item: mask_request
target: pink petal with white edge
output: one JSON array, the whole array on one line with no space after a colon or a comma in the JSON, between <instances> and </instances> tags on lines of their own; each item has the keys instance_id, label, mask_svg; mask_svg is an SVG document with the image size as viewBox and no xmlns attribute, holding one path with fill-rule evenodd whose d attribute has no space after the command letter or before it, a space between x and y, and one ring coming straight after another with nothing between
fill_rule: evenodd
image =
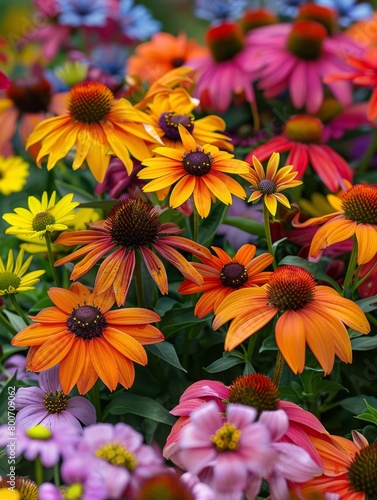
<instances>
[{"instance_id":1,"label":"pink petal with white edge","mask_svg":"<svg viewBox=\"0 0 377 500\"><path fill-rule=\"evenodd\" d=\"M279 457L274 465L274 474L280 475L289 480L297 482L304 482L322 474L323 472L323 468L318 466L311 458L309 454L304 450L295 445L288 443L275 443L272 445L278 453Z\"/></svg>"},{"instance_id":2,"label":"pink petal with white edge","mask_svg":"<svg viewBox=\"0 0 377 500\"><path fill-rule=\"evenodd\" d=\"M274 441L280 439L286 432L288 428L289 424L289 420L287 414L282 410L275 411L263 411L260 416L258 421L264 423L270 431L271 435L271 439Z\"/></svg>"}]
</instances>

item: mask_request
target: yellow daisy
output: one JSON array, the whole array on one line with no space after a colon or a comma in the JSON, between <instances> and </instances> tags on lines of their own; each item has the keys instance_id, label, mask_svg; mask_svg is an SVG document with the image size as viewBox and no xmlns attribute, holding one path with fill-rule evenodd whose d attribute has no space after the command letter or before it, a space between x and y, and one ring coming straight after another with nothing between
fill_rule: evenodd
<instances>
[{"instance_id":1,"label":"yellow daisy","mask_svg":"<svg viewBox=\"0 0 377 500\"><path fill-rule=\"evenodd\" d=\"M39 167L44 158L47 158L47 170L52 169L60 159L64 158L72 148L76 147L76 152L72 167L75 171L81 167L86 159L88 166L97 182L103 181L112 155L116 155L125 164L128 174L132 173L133 165L131 155L140 161L151 155L147 146L160 141L157 135L150 135L144 126L146 115L134 108L130 102L125 99L115 100L112 92L105 84L90 81L77 84L68 92L67 103L68 113L63 115L50 118L39 123L28 138L26 149L34 146L38 149L37 162ZM148 131L153 133L151 125Z\"/></svg>"},{"instance_id":2,"label":"yellow daisy","mask_svg":"<svg viewBox=\"0 0 377 500\"><path fill-rule=\"evenodd\" d=\"M28 196L28 204L29 210L22 208L16 208L13 213L6 213L1 217L12 226L5 230L5 234L24 235L33 238L45 236L46 232L63 231L68 228L68 224L74 217L74 208L80 204L77 202L72 202L73 194L67 194L61 200L56 203L56 192L54 191L49 199L46 191L43 193L41 201L33 196Z\"/></svg>"},{"instance_id":3,"label":"yellow daisy","mask_svg":"<svg viewBox=\"0 0 377 500\"><path fill-rule=\"evenodd\" d=\"M28 257L23 263L24 255L24 250L21 249L15 262L13 252L11 248L8 253L7 263L4 265L3 261L0 257L0 296L19 293L34 289L34 285L40 281L39 278L46 270L38 270L25 274L31 264L32 256Z\"/></svg>"},{"instance_id":4,"label":"yellow daisy","mask_svg":"<svg viewBox=\"0 0 377 500\"><path fill-rule=\"evenodd\" d=\"M29 164L24 161L21 157L16 156L6 157L0 156L0 194L7 196L12 193L22 191L27 181L29 170Z\"/></svg>"}]
</instances>

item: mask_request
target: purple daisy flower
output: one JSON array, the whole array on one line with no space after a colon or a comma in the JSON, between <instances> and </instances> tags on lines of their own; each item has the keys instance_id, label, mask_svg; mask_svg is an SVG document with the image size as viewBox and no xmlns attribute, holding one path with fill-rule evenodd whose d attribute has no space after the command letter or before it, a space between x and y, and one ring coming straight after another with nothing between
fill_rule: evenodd
<instances>
[{"instance_id":1,"label":"purple daisy flower","mask_svg":"<svg viewBox=\"0 0 377 500\"><path fill-rule=\"evenodd\" d=\"M26 430L37 425L41 425L52 430L64 424L69 425L80 431L82 427L81 423L85 425L90 425L96 423L96 412L94 407L84 396L75 396L71 398L63 393L59 381L59 365L40 373L39 378L39 387L20 387L17 391L15 398L15 406L18 411L16 418L16 425L22 429Z\"/></svg>"},{"instance_id":2,"label":"purple daisy flower","mask_svg":"<svg viewBox=\"0 0 377 500\"><path fill-rule=\"evenodd\" d=\"M59 14L59 23L65 25L77 27L82 26L86 26L90 27L97 26L104 26L110 13L108 0L57 0L60 13Z\"/></svg>"},{"instance_id":3,"label":"purple daisy flower","mask_svg":"<svg viewBox=\"0 0 377 500\"><path fill-rule=\"evenodd\" d=\"M67 457L73 454L80 438L77 428L65 425L54 429L53 431L40 425L31 428L26 431L17 427L12 440L10 439L8 426L3 424L0 428L0 446L5 446L8 456L17 457L22 456L29 461L33 461L39 456L41 462L44 467L53 467L58 462L61 457Z\"/></svg>"},{"instance_id":4,"label":"purple daisy flower","mask_svg":"<svg viewBox=\"0 0 377 500\"><path fill-rule=\"evenodd\" d=\"M83 436L78 446L77 455L63 464L64 470L63 479L68 480L66 476L69 472L74 475L77 467L74 463L75 458L79 459L85 465L94 460L95 464L89 468L96 471L109 488L111 498L116 498L122 494L127 498L136 498L141 484L148 478L166 470L162 455L152 446L143 444L143 436L127 424L121 423L113 425L106 423L100 423L83 429Z\"/></svg>"},{"instance_id":5,"label":"purple daisy flower","mask_svg":"<svg viewBox=\"0 0 377 500\"><path fill-rule=\"evenodd\" d=\"M122 32L128 39L136 41L142 41L146 40L161 29L161 23L153 18L151 12L143 5L135 5L133 0L120 0L120 24Z\"/></svg>"},{"instance_id":6,"label":"purple daisy flower","mask_svg":"<svg viewBox=\"0 0 377 500\"><path fill-rule=\"evenodd\" d=\"M17 371L17 377L16 375L17 380L28 381L38 381L38 374L34 373L35 372L26 371L26 357L21 354L15 354L7 358L3 363L3 365L6 370L6 375L13 376ZM0 380L6 380L7 377L2 373L0 376Z\"/></svg>"}]
</instances>

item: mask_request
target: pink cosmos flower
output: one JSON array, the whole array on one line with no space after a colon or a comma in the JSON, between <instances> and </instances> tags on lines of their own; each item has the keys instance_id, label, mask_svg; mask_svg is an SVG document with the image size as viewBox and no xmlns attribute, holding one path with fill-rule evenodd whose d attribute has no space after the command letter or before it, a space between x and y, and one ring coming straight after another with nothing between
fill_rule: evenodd
<instances>
[{"instance_id":1,"label":"pink cosmos flower","mask_svg":"<svg viewBox=\"0 0 377 500\"><path fill-rule=\"evenodd\" d=\"M324 96L324 88L323 79L332 73L339 72L346 73L351 71L351 67L340 54L341 48L357 52L361 49L344 35L340 34L331 38L323 25L315 21L302 19L293 23L281 23L252 30L246 37L246 45L251 52L259 54L258 73L259 80L258 87L263 90L265 98L274 98L288 89L292 104L298 109L305 108L308 113L316 113L321 106ZM337 99L345 106L350 105L352 101L352 85L344 80L325 84Z\"/></svg>"},{"instance_id":2,"label":"pink cosmos flower","mask_svg":"<svg viewBox=\"0 0 377 500\"><path fill-rule=\"evenodd\" d=\"M238 386L246 387L249 394L258 393L264 394L268 391L274 390L270 379L262 374L254 374L237 378L231 386L227 386L218 381L202 380L192 384L182 394L178 405L170 412L179 418L173 426L164 446L163 453L164 457L170 460L183 469L182 453L180 441L184 427L190 422L190 416L193 411L209 401L214 401L220 412L225 412L226 406L230 399L231 389ZM309 436L314 435L327 434L326 430L315 416L294 403L278 399L276 390L273 394L272 403L268 407L264 406L264 410L283 410L289 419L289 426L284 434L280 437L278 441L294 444L307 451L316 464L321 466L322 462ZM240 402L237 392L233 392L233 402ZM254 397L253 404L257 405L258 398ZM243 404L248 404L243 399Z\"/></svg>"},{"instance_id":3,"label":"pink cosmos flower","mask_svg":"<svg viewBox=\"0 0 377 500\"><path fill-rule=\"evenodd\" d=\"M42 425L49 429L55 429L64 424L70 425L80 431L82 427L81 422L85 425L90 425L96 423L96 412L94 406L85 398L81 396L68 397L62 391L59 381L59 365L56 366L39 374L39 387L21 387L17 390L15 398L15 405L18 412L16 416L16 425L26 430L36 425Z\"/></svg>"},{"instance_id":4,"label":"pink cosmos flower","mask_svg":"<svg viewBox=\"0 0 377 500\"><path fill-rule=\"evenodd\" d=\"M237 24L230 21L226 21L209 28L206 34L206 41L210 49L210 54L196 58L188 59L184 64L190 67L196 69L198 74L194 96L200 99L202 107L219 112L225 112L230 106L234 98L251 103L255 103L255 96L252 82L257 78L253 63L254 58L250 47L244 43L244 35L241 29Z\"/></svg>"},{"instance_id":5,"label":"pink cosmos flower","mask_svg":"<svg viewBox=\"0 0 377 500\"><path fill-rule=\"evenodd\" d=\"M289 152L284 163L294 165L293 170L298 172L297 178L300 180L310 165L328 189L333 192L345 187L344 180L352 181L353 172L349 164L333 149L325 143L324 126L320 119L314 116L299 114L288 118L284 126L283 132L279 135L277 135L267 142L257 147L248 153L245 160L250 163L252 162L252 157L255 156L262 162L268 159L275 152Z\"/></svg>"}]
</instances>

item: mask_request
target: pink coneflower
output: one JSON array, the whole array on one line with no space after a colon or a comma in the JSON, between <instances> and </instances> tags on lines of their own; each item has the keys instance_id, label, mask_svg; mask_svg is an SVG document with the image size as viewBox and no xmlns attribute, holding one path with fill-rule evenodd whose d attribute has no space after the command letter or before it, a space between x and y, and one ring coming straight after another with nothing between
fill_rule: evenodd
<instances>
[{"instance_id":1,"label":"pink coneflower","mask_svg":"<svg viewBox=\"0 0 377 500\"><path fill-rule=\"evenodd\" d=\"M188 59L185 64L198 71L197 84L193 95L201 100L201 106L219 112L225 112L230 106L234 98L251 103L255 103L255 96L252 82L256 79L253 60L256 56L252 52L251 47L245 44L244 33L239 25L230 21L225 21L220 24L210 27L206 33L206 42L210 49L211 54L196 58Z\"/></svg>"},{"instance_id":2,"label":"pink coneflower","mask_svg":"<svg viewBox=\"0 0 377 500\"><path fill-rule=\"evenodd\" d=\"M39 377L39 387L20 387L17 391L15 398L15 405L18 412L16 416L16 425L26 430L36 425L42 425L49 429L55 429L63 424L71 425L80 431L82 427L81 422L85 425L90 425L96 423L96 412L94 407L89 400L81 396L68 397L63 392L59 382L59 369L57 364L56 366L41 373Z\"/></svg>"},{"instance_id":3,"label":"pink coneflower","mask_svg":"<svg viewBox=\"0 0 377 500\"><path fill-rule=\"evenodd\" d=\"M352 181L353 173L348 163L335 151L325 143L324 136L324 126L320 119L314 116L303 114L298 114L287 119L282 133L274 137L266 143L259 146L254 149L246 156L245 160L251 163L254 155L262 162L268 159L275 152L289 152L285 162L294 166L293 170L298 172L297 178L300 179L310 165L330 191L334 192L343 187L344 187L344 180Z\"/></svg>"},{"instance_id":4,"label":"pink coneflower","mask_svg":"<svg viewBox=\"0 0 377 500\"><path fill-rule=\"evenodd\" d=\"M324 95L323 78L332 73L339 72L351 72L350 67L339 53L342 47L342 40L332 39L322 23L309 19L302 19L292 23L280 23L252 30L247 36L246 46L260 57L258 87L263 90L265 98L273 98L288 89L292 104L298 109L305 108L308 113L313 113L317 112L322 103ZM349 82L339 81L327 84L328 88L343 105L349 105L352 101L352 86ZM359 48L354 43L356 53ZM349 49L349 43L347 39L347 49Z\"/></svg>"}]
</instances>

